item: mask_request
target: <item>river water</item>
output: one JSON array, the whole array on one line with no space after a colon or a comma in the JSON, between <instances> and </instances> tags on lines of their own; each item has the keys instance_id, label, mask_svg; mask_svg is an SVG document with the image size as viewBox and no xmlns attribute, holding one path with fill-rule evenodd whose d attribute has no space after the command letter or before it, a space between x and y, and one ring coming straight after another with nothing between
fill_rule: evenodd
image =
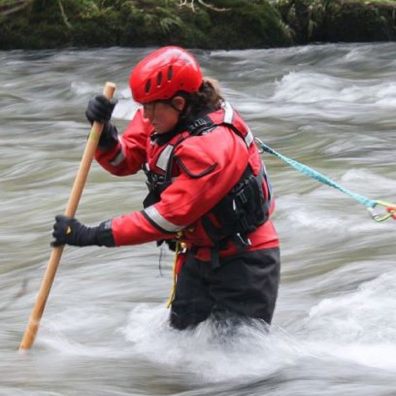
<instances>
[{"instance_id":1,"label":"river water","mask_svg":"<svg viewBox=\"0 0 396 396\"><path fill-rule=\"evenodd\" d=\"M302 176L266 153L264 157L278 201L274 220L282 241L282 283L271 333L266 335L258 325L243 328L227 341L209 321L195 330L181 333L168 328L165 303L171 284L171 253L163 251L159 270L160 253L155 244L114 249L98 248L66 248L51 292L34 348L27 355L16 352L49 257L50 232L55 214L63 213L89 130L83 115L88 98L101 91L105 80L116 82L119 101L113 116L121 131L137 107L131 101L127 80L131 67L148 49L113 49L0 52L0 117L1 121L0 172L0 395L228 395L306 395L396 395L396 222L377 224L370 219L364 207L339 192ZM376 199L396 200L396 44L314 46L265 50L196 52L206 74L221 80L224 94L245 117L256 135L276 150L316 168L352 190ZM145 190L143 175L116 179L94 164L76 217L91 225L117 215L140 209Z\"/></svg>"}]
</instances>

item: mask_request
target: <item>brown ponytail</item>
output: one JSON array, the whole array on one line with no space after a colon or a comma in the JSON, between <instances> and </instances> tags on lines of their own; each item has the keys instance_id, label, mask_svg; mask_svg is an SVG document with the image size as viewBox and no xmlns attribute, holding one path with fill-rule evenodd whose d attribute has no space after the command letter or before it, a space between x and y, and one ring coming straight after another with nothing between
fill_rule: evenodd
<instances>
[{"instance_id":1,"label":"brown ponytail","mask_svg":"<svg viewBox=\"0 0 396 396\"><path fill-rule=\"evenodd\" d=\"M224 100L220 92L220 87L218 81L214 79L208 78L204 78L202 83L198 91L194 93L188 94L186 98L187 102L187 107L185 112L185 116L190 117L194 117L199 115L204 112L210 112L215 111L220 109L222 104Z\"/></svg>"}]
</instances>

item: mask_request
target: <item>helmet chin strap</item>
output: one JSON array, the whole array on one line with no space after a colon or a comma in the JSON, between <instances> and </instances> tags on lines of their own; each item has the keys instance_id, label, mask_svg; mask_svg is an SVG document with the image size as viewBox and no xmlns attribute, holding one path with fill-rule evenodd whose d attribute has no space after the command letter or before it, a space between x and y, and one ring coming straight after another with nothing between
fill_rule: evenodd
<instances>
[{"instance_id":1,"label":"helmet chin strap","mask_svg":"<svg viewBox=\"0 0 396 396\"><path fill-rule=\"evenodd\" d=\"M168 104L176 111L181 115L183 115L186 111L188 107L188 100L187 95L181 92L179 92L170 99L168 100ZM174 99L177 97L180 97L184 99L184 105L182 109L177 108L174 103Z\"/></svg>"},{"instance_id":2,"label":"helmet chin strap","mask_svg":"<svg viewBox=\"0 0 396 396\"><path fill-rule=\"evenodd\" d=\"M171 100L170 98L169 104L173 109L179 113L179 123L181 123L187 121L190 115L191 111L191 107L188 100L189 96L189 94L184 92L178 92ZM179 109L174 105L173 100L176 96L179 96L183 98L185 102L183 108Z\"/></svg>"},{"instance_id":3,"label":"helmet chin strap","mask_svg":"<svg viewBox=\"0 0 396 396\"><path fill-rule=\"evenodd\" d=\"M155 118L156 108L156 104L161 102L168 105L169 106L173 109L179 114L179 118L177 124L179 126L188 121L190 107L188 103L186 95L180 94L176 94L173 98L166 100L161 100L154 102L153 103L153 115ZM180 109L174 105L173 99L177 96L181 96L185 101L183 108L181 109Z\"/></svg>"},{"instance_id":4,"label":"helmet chin strap","mask_svg":"<svg viewBox=\"0 0 396 396\"><path fill-rule=\"evenodd\" d=\"M177 111L181 116L184 113L185 109L187 106L184 106L183 110L182 108L181 110L176 107L172 102L171 100L169 104L175 111Z\"/></svg>"}]
</instances>

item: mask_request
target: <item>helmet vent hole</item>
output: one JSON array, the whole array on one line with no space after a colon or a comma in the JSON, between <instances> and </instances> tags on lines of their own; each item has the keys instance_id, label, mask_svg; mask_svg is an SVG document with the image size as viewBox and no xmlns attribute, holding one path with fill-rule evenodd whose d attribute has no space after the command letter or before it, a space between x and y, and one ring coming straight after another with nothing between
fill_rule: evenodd
<instances>
[{"instance_id":1,"label":"helmet vent hole","mask_svg":"<svg viewBox=\"0 0 396 396\"><path fill-rule=\"evenodd\" d=\"M173 76L173 67L171 66L169 66L167 73L167 80L170 81L172 80Z\"/></svg>"},{"instance_id":2,"label":"helmet vent hole","mask_svg":"<svg viewBox=\"0 0 396 396\"><path fill-rule=\"evenodd\" d=\"M149 78L146 82L145 87L145 93L148 94L150 92L151 88L151 81Z\"/></svg>"},{"instance_id":3,"label":"helmet vent hole","mask_svg":"<svg viewBox=\"0 0 396 396\"><path fill-rule=\"evenodd\" d=\"M162 80L162 72L159 72L157 75L157 85L158 87L161 86Z\"/></svg>"}]
</instances>

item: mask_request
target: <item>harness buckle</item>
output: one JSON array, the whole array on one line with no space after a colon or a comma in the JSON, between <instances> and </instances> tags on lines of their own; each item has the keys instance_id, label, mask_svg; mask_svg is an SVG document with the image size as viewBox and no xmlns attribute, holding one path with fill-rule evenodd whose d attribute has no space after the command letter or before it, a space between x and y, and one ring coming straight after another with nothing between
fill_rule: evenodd
<instances>
[{"instance_id":1,"label":"harness buckle","mask_svg":"<svg viewBox=\"0 0 396 396\"><path fill-rule=\"evenodd\" d=\"M248 238L244 238L240 233L236 233L235 236L235 238L238 244L239 245L243 248L245 248L252 245L250 244L252 244L250 239Z\"/></svg>"}]
</instances>

